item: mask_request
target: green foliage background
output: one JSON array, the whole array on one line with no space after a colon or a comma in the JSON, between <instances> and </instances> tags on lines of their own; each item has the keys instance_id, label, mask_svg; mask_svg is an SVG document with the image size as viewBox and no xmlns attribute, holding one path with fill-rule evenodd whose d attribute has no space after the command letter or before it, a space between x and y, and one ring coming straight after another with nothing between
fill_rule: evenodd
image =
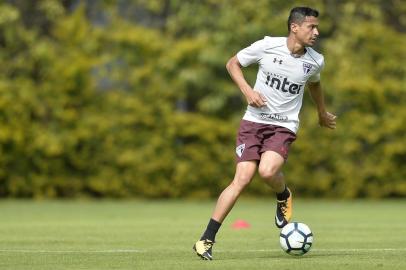
<instances>
[{"instance_id":1,"label":"green foliage background","mask_svg":"<svg viewBox=\"0 0 406 270\"><path fill-rule=\"evenodd\" d=\"M250 1L216 0L189 1L185 0L59 1L54 0L22 1L0 1L0 197L78 197L83 196L136 197L215 197L233 177L235 136L246 102L225 71L225 62L241 49L266 35L285 36L289 11L295 5L309 5L321 11L321 39L316 49L325 55L326 63L322 81L329 110L338 115L338 128L334 131L318 128L315 108L307 94L301 115L301 128L284 171L293 190L302 196L333 197L406 197L406 106L406 2L400 0L346 1L286 1L266 0ZM257 196L270 194L257 178L245 193ZM246 77L253 85L257 66L245 69Z\"/></svg>"}]
</instances>

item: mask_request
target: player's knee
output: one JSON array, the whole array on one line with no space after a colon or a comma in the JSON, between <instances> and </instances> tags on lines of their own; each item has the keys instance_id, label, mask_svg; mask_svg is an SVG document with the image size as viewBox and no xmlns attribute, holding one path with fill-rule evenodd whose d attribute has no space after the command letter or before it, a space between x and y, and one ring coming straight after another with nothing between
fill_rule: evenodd
<instances>
[{"instance_id":1,"label":"player's knee","mask_svg":"<svg viewBox=\"0 0 406 270\"><path fill-rule=\"evenodd\" d=\"M261 178L268 180L272 180L278 173L278 169L276 167L270 166L261 166L263 167L259 167L258 171Z\"/></svg>"},{"instance_id":2,"label":"player's knee","mask_svg":"<svg viewBox=\"0 0 406 270\"><path fill-rule=\"evenodd\" d=\"M241 176L236 176L233 181L233 185L238 189L241 191L251 182L251 177L243 175L239 175Z\"/></svg>"}]
</instances>

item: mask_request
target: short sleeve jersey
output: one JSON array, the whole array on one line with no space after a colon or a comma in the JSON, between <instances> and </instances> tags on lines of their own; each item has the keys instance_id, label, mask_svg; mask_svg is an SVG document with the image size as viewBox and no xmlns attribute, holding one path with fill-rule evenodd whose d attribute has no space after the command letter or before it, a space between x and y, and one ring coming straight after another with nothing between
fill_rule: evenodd
<instances>
[{"instance_id":1,"label":"short sleeve jersey","mask_svg":"<svg viewBox=\"0 0 406 270\"><path fill-rule=\"evenodd\" d=\"M245 67L254 63L258 63L259 67L254 90L260 93L266 97L266 106L258 108L248 105L246 112L243 119L254 122L260 123L271 124L285 127L296 133L299 127L299 114L302 104L304 89L307 82L316 82L320 80L320 73L324 65L324 57L311 48L307 46L305 54L299 57L292 56L287 46L287 37L267 37L256 42L238 52L237 57L240 64Z\"/></svg>"}]
</instances>

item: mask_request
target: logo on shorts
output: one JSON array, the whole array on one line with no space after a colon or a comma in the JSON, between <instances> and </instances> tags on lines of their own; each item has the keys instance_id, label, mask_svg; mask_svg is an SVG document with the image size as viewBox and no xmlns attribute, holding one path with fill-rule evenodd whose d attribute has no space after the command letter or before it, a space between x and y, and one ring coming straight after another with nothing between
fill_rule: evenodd
<instances>
[{"instance_id":1,"label":"logo on shorts","mask_svg":"<svg viewBox=\"0 0 406 270\"><path fill-rule=\"evenodd\" d=\"M282 146L280 150L283 155L287 155L288 152L286 147L284 146Z\"/></svg>"},{"instance_id":2,"label":"logo on shorts","mask_svg":"<svg viewBox=\"0 0 406 270\"><path fill-rule=\"evenodd\" d=\"M244 150L245 148L245 144L242 144L236 147L236 153L241 159Z\"/></svg>"}]
</instances>

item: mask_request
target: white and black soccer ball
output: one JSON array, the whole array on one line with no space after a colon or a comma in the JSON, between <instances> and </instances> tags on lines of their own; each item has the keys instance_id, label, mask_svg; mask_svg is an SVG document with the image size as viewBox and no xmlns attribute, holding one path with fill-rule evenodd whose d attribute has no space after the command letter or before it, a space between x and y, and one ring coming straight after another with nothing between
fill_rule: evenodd
<instances>
[{"instance_id":1,"label":"white and black soccer ball","mask_svg":"<svg viewBox=\"0 0 406 270\"><path fill-rule=\"evenodd\" d=\"M292 222L283 227L280 233L280 244L283 250L287 253L291 255L295 255L299 256L304 254L308 252L312 246L313 240L313 236L312 232L308 226L304 223Z\"/></svg>"}]
</instances>

